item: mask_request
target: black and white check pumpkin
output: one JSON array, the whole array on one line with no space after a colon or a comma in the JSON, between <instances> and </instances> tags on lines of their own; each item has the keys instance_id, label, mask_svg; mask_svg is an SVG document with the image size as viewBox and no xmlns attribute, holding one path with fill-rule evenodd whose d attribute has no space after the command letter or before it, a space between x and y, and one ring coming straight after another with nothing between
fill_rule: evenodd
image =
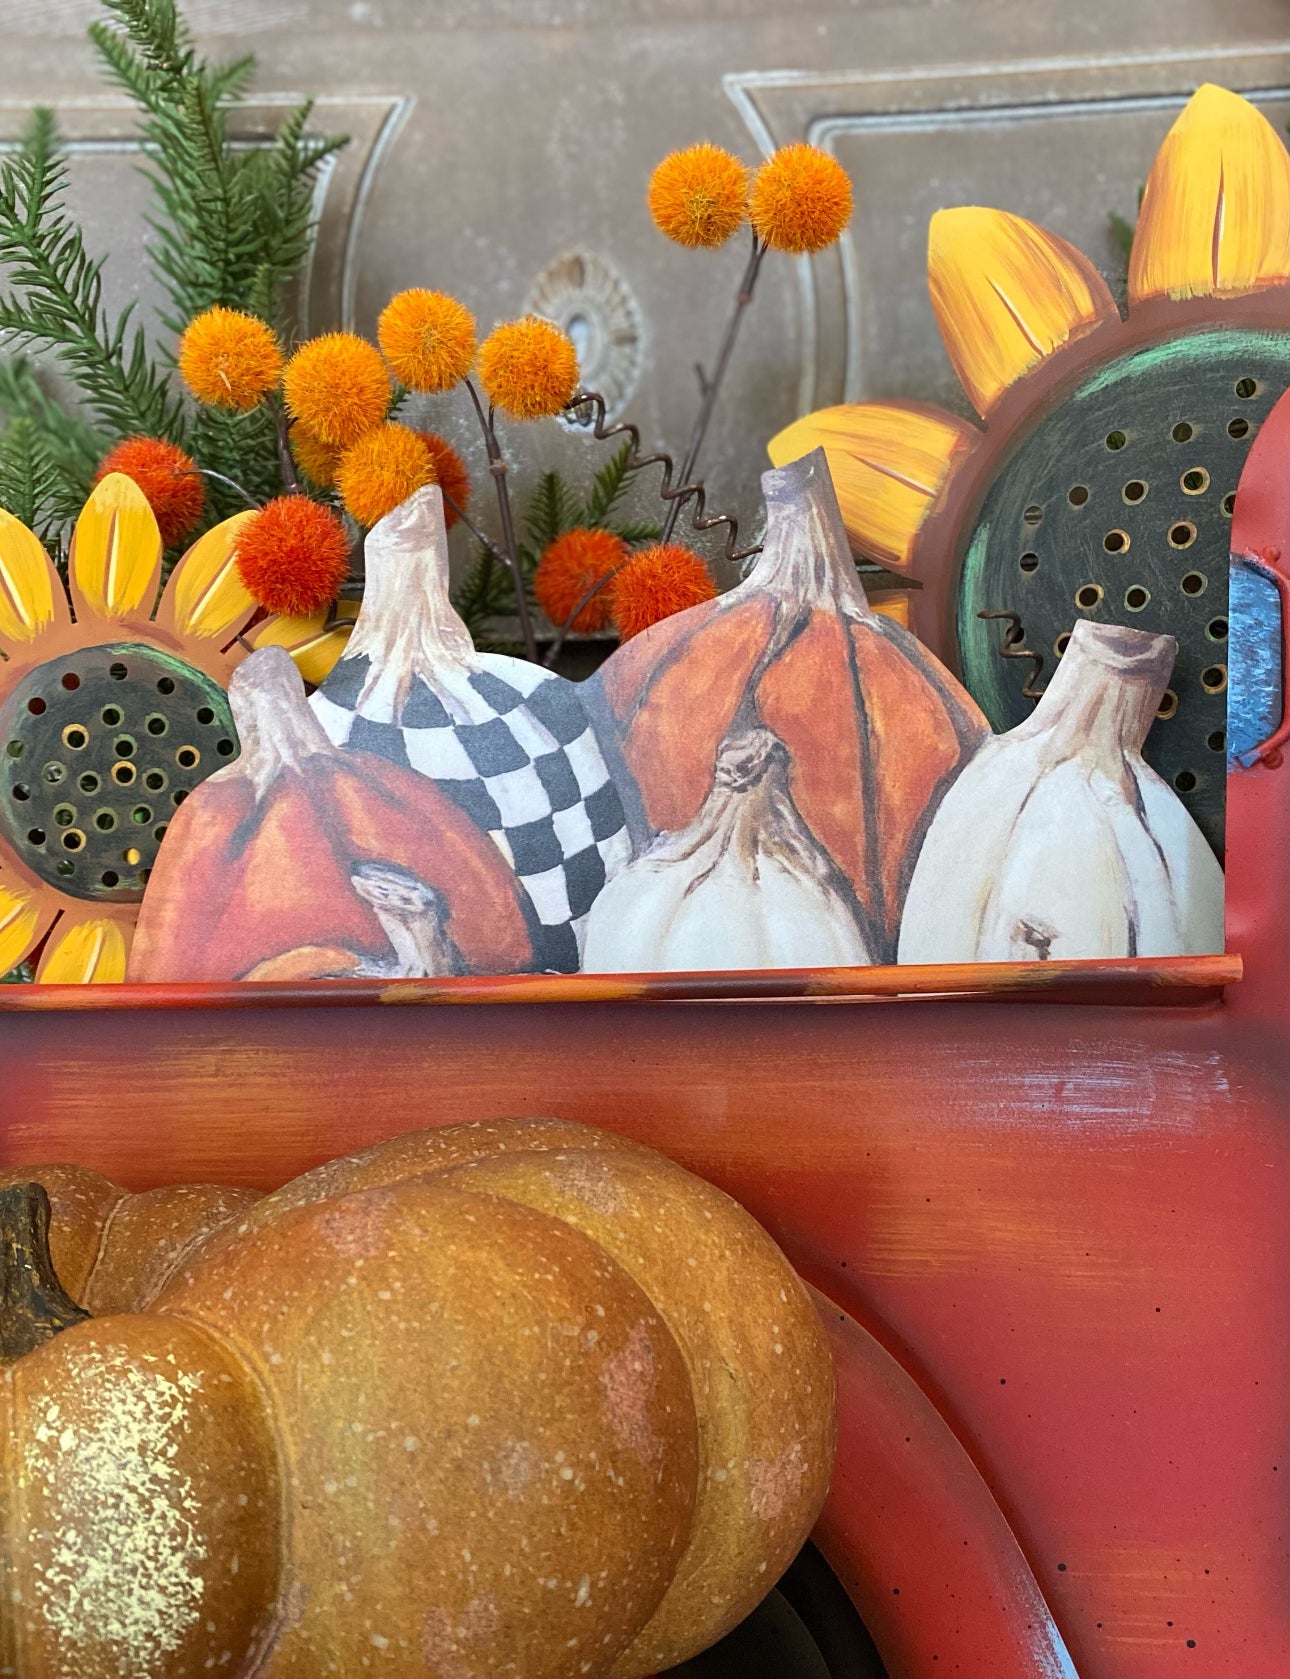
<instances>
[{"instance_id":1,"label":"black and white check pumpkin","mask_svg":"<svg viewBox=\"0 0 1290 1679\"><path fill-rule=\"evenodd\" d=\"M531 904L536 966L541 970L577 971L585 920L604 883L632 854L623 809L575 685L524 660L478 652L447 598L447 551L438 491L430 486L369 532L366 549L367 579L364 602L346 653L310 701L327 734L336 745L371 752L427 775L492 838L515 870Z\"/></svg>"}]
</instances>

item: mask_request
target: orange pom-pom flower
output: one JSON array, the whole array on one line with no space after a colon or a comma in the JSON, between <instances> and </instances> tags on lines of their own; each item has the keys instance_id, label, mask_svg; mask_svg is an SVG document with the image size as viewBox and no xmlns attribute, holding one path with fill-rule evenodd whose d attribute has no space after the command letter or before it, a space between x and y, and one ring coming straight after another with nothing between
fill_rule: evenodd
<instances>
[{"instance_id":1,"label":"orange pom-pom flower","mask_svg":"<svg viewBox=\"0 0 1290 1679\"><path fill-rule=\"evenodd\" d=\"M559 628L564 627L590 588L607 578L628 559L630 548L622 538L607 530L579 527L560 533L544 552L534 574L534 593L548 619ZM577 613L570 627L581 634L605 630L611 622L610 586L601 588Z\"/></svg>"},{"instance_id":2,"label":"orange pom-pom flower","mask_svg":"<svg viewBox=\"0 0 1290 1679\"><path fill-rule=\"evenodd\" d=\"M394 296L378 318L378 338L382 352L397 378L413 390L424 392L444 392L461 382L470 371L476 352L476 329L473 314L461 303L449 294L423 289L410 289Z\"/></svg>"},{"instance_id":3,"label":"orange pom-pom flower","mask_svg":"<svg viewBox=\"0 0 1290 1679\"><path fill-rule=\"evenodd\" d=\"M334 601L349 569L349 542L339 515L304 495L287 495L269 502L239 531L235 549L237 571L251 596L267 610L290 617L308 616Z\"/></svg>"},{"instance_id":4,"label":"orange pom-pom flower","mask_svg":"<svg viewBox=\"0 0 1290 1679\"><path fill-rule=\"evenodd\" d=\"M173 443L139 435L120 442L104 457L95 474L96 483L111 473L120 473L133 480L146 497L157 520L163 543L168 548L177 547L201 519L205 506L205 494L202 480L192 459Z\"/></svg>"},{"instance_id":5,"label":"orange pom-pom flower","mask_svg":"<svg viewBox=\"0 0 1290 1679\"><path fill-rule=\"evenodd\" d=\"M566 334L549 322L533 315L496 327L482 345L479 358L479 376L491 404L516 420L530 420L558 414L568 406L578 387L579 371L576 349Z\"/></svg>"},{"instance_id":6,"label":"orange pom-pom flower","mask_svg":"<svg viewBox=\"0 0 1290 1679\"><path fill-rule=\"evenodd\" d=\"M845 170L836 160L815 146L798 142L779 149L757 171L751 188L750 215L755 234L770 248L793 254L818 252L838 240L852 211L852 187Z\"/></svg>"},{"instance_id":7,"label":"orange pom-pom flower","mask_svg":"<svg viewBox=\"0 0 1290 1679\"><path fill-rule=\"evenodd\" d=\"M192 319L179 340L178 367L186 387L200 402L238 412L250 412L281 382L285 359L275 332L260 318L217 305Z\"/></svg>"},{"instance_id":8,"label":"orange pom-pom flower","mask_svg":"<svg viewBox=\"0 0 1290 1679\"><path fill-rule=\"evenodd\" d=\"M298 349L287 364L283 382L287 407L293 418L301 422L316 439L333 446L347 447L384 420L393 393L388 371L378 349L353 333L336 332L308 341Z\"/></svg>"},{"instance_id":9,"label":"orange pom-pom flower","mask_svg":"<svg viewBox=\"0 0 1290 1679\"><path fill-rule=\"evenodd\" d=\"M343 451L334 445L325 443L316 437L302 422L296 421L290 426L288 435L291 451L298 467L312 483L321 488L330 488L335 484L337 471Z\"/></svg>"},{"instance_id":10,"label":"orange pom-pom flower","mask_svg":"<svg viewBox=\"0 0 1290 1679\"><path fill-rule=\"evenodd\" d=\"M734 234L747 218L748 172L744 164L730 152L711 144L704 143L671 153L655 168L648 190L648 208L657 227L672 241L689 248L721 246Z\"/></svg>"},{"instance_id":11,"label":"orange pom-pom flower","mask_svg":"<svg viewBox=\"0 0 1290 1679\"><path fill-rule=\"evenodd\" d=\"M635 554L608 585L612 620L624 642L665 618L716 597L716 586L703 560L691 550L675 543L650 547Z\"/></svg>"},{"instance_id":12,"label":"orange pom-pom flower","mask_svg":"<svg viewBox=\"0 0 1290 1679\"><path fill-rule=\"evenodd\" d=\"M396 422L388 422L363 435L342 454L335 482L348 512L362 525L372 526L420 488L435 481L434 461L422 437L415 430Z\"/></svg>"},{"instance_id":13,"label":"orange pom-pom flower","mask_svg":"<svg viewBox=\"0 0 1290 1679\"><path fill-rule=\"evenodd\" d=\"M471 485L468 469L459 453L445 438L433 432L417 431L419 436L429 452L434 468L434 481L440 485L444 495L444 514L446 527L450 530L460 517L455 508L465 509L469 504ZM449 504L449 497L456 507Z\"/></svg>"}]
</instances>

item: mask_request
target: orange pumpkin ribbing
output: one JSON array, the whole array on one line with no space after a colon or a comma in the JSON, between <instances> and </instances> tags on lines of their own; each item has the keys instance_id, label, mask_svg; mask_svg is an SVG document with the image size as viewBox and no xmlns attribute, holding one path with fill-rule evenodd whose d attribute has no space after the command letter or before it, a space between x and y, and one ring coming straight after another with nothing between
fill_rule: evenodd
<instances>
[{"instance_id":1,"label":"orange pumpkin ribbing","mask_svg":"<svg viewBox=\"0 0 1290 1679\"><path fill-rule=\"evenodd\" d=\"M827 1490L834 1448L835 1393L827 1344L810 1298L769 1236L731 1199L640 1144L566 1121L501 1120L406 1135L321 1167L219 1225L150 1307L139 1310L173 1249L171 1225L153 1218L167 1195L201 1225L242 1192L181 1188L123 1200L137 1215L120 1232L145 1297L109 1320L81 1323L14 1360L0 1385L0 1496L13 1497L15 1463L37 1466L23 1497L24 1535L0 1534L0 1564L27 1606L20 1672L175 1679L229 1661L286 1679L360 1670L378 1649L437 1673L523 1671L532 1679L567 1679L570 1651L592 1679L636 1679L698 1653L753 1607L805 1539ZM73 1187L52 1172L74 1223L122 1193L91 1173ZM102 1561L76 1596L41 1589L83 1540Z\"/></svg>"},{"instance_id":2,"label":"orange pumpkin ribbing","mask_svg":"<svg viewBox=\"0 0 1290 1679\"><path fill-rule=\"evenodd\" d=\"M764 653L774 609L766 598L721 608L698 607L676 618L685 627L652 672L632 716L623 752L640 788L648 821L658 830L682 829L694 818L713 787L716 752L744 698L749 681ZM651 628L636 640L648 641L659 632Z\"/></svg>"},{"instance_id":3,"label":"orange pumpkin ribbing","mask_svg":"<svg viewBox=\"0 0 1290 1679\"><path fill-rule=\"evenodd\" d=\"M970 751L988 735L988 722L966 695L955 695L952 707L945 675L910 634L893 625L866 641L871 680L866 685L868 725L875 750L875 784L880 790L881 876L886 914L885 929L894 940L918 849L933 812ZM926 665L914 690L918 703L910 704L911 666Z\"/></svg>"},{"instance_id":4,"label":"orange pumpkin ribbing","mask_svg":"<svg viewBox=\"0 0 1290 1679\"><path fill-rule=\"evenodd\" d=\"M806 627L767 669L757 689L758 709L765 723L787 745L790 755L790 791L801 816L850 882L866 912L871 910L866 877L876 849L876 836L864 818L865 793L874 773L873 753L860 704L839 704L839 672L846 670L849 637L845 623L832 613L813 613ZM821 717L829 718L827 761L821 762Z\"/></svg>"},{"instance_id":5,"label":"orange pumpkin ribbing","mask_svg":"<svg viewBox=\"0 0 1290 1679\"><path fill-rule=\"evenodd\" d=\"M492 840L429 779L373 754L334 747L306 702L300 676L282 649L263 649L246 662L229 688L243 754L200 786L177 812L151 880L132 951L131 977L139 981L239 979L277 958L313 947L350 952L373 973L398 973L400 962L421 973L523 971L533 959L525 905L516 877Z\"/></svg>"}]
</instances>

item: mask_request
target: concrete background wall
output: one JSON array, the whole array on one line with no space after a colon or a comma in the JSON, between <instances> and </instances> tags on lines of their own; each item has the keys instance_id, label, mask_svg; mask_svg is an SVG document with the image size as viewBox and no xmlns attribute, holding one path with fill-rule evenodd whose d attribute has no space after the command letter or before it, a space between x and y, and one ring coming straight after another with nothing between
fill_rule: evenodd
<instances>
[{"instance_id":1,"label":"concrete background wall","mask_svg":"<svg viewBox=\"0 0 1290 1679\"><path fill-rule=\"evenodd\" d=\"M538 296L617 337L614 374L647 440L682 447L696 400L693 362L713 353L744 256L743 248L690 255L654 231L643 204L649 170L668 149L706 137L754 159L773 144L808 136L836 152L856 181L857 210L844 248L812 263L772 257L727 389L706 462L713 500L755 524L765 439L805 407L854 395L921 396L961 404L928 307L923 269L927 217L940 205L982 201L1027 213L1078 243L1116 280L1122 266L1107 232L1108 211L1132 214L1138 186L1175 111L1198 82L1212 78L1257 95L1280 121L1290 109L1290 5L1284 0L873 0L586 0L189 0L186 13L213 54L256 53L264 123L289 96L318 93L321 125L350 131L353 143L326 183L320 244L306 304L309 326L369 329L392 290L421 283L457 291L486 327ZM54 104L75 151L76 206L109 262L111 296L148 295L140 257L142 199L130 112L98 79L84 34L95 0L11 0L0 16L0 143L14 135L32 101ZM548 422L517 440L526 462L559 459L577 475L595 463L596 447ZM423 418L477 449L457 399L427 403Z\"/></svg>"}]
</instances>

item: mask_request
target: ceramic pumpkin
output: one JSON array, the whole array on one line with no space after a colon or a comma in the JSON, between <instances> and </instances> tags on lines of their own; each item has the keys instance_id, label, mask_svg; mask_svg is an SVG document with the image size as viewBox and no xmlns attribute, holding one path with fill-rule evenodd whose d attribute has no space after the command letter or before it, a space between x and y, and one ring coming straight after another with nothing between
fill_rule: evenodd
<instances>
[{"instance_id":1,"label":"ceramic pumpkin","mask_svg":"<svg viewBox=\"0 0 1290 1679\"><path fill-rule=\"evenodd\" d=\"M649 1151L579 1128L519 1121L401 1138L269 1197L214 1236L147 1311L79 1322L40 1248L37 1188L0 1190L8 1252L6 1322L31 1331L0 1370L0 1458L7 1466L4 1567L24 1606L0 1631L0 1667L21 1679L73 1671L79 1679L175 1679L216 1667L265 1679L356 1673L636 1677L707 1645L772 1585L818 1513L831 1465L834 1391L822 1331L801 1285L767 1236L730 1201Z\"/></svg>"},{"instance_id":2,"label":"ceramic pumpkin","mask_svg":"<svg viewBox=\"0 0 1290 1679\"><path fill-rule=\"evenodd\" d=\"M144 901L129 970L131 981L290 979L362 974L392 978L522 971L533 962L528 908L512 871L485 835L430 782L373 754L340 751L332 745L306 702L299 672L284 650L268 647L252 655L236 673L228 691L243 747L237 760L205 782L175 815Z\"/></svg>"},{"instance_id":3,"label":"ceramic pumpkin","mask_svg":"<svg viewBox=\"0 0 1290 1679\"><path fill-rule=\"evenodd\" d=\"M783 743L788 759L787 788L797 812L843 881L863 944L874 961L893 960L900 915L915 857L938 801L987 731L984 715L937 660L899 624L870 610L852 559L822 449L762 477L768 520L764 546L746 582L718 598L671 617L624 644L584 686L585 701L615 768L639 855L660 833L680 834L694 823L711 795L724 743L763 728Z\"/></svg>"},{"instance_id":4,"label":"ceramic pumpkin","mask_svg":"<svg viewBox=\"0 0 1290 1679\"><path fill-rule=\"evenodd\" d=\"M72 1298L98 1316L148 1306L182 1262L214 1232L242 1215L264 1197L258 1191L222 1185L176 1185L133 1194L89 1169L63 1165L0 1170L0 1189L38 1180L51 1202L50 1249L57 1276Z\"/></svg>"}]
</instances>

